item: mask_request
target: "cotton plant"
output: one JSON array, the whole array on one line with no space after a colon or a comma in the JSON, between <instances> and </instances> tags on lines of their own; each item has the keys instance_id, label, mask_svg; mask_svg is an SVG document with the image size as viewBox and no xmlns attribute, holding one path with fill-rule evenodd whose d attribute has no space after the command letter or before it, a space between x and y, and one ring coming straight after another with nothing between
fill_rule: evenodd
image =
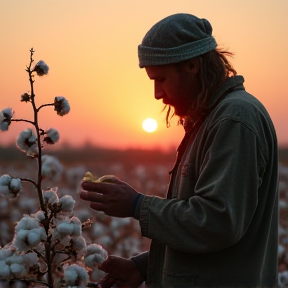
<instances>
[{"instance_id":1,"label":"cotton plant","mask_svg":"<svg viewBox=\"0 0 288 288\"><path fill-rule=\"evenodd\" d=\"M94 274L99 264L107 258L107 251L101 246L97 244L87 245L86 241L82 234L84 228L92 226L92 219L81 220L74 215L75 200L69 195L59 196L57 187L42 188L45 179L51 181L59 180L64 168L56 157L42 154L44 148L48 145L52 145L58 142L60 138L59 132L54 128L44 129L40 128L38 115L44 107L53 106L58 116L66 116L70 111L69 101L63 96L56 96L50 103L37 106L35 99L34 84L36 74L40 77L47 75L50 67L42 60L33 65L34 61L33 56L35 51L31 48L30 53L30 62L26 69L29 79L30 91L21 95L21 102L30 103L33 109L33 120L13 118L17 113L10 107L0 110L0 131L4 132L8 130L13 122L26 122L32 126L20 133L16 141L16 146L30 158L34 159L38 167L36 179L18 177L13 175L5 174L0 176L0 194L6 198L17 198L22 189L22 182L29 182L37 194L39 202L39 210L33 214L26 214L16 223L13 240L0 249L0 283L5 280L10 281L24 281L38 287L60 288L65 287L81 288L88 287L97 287L96 283L90 282L90 275Z\"/></svg>"}]
</instances>

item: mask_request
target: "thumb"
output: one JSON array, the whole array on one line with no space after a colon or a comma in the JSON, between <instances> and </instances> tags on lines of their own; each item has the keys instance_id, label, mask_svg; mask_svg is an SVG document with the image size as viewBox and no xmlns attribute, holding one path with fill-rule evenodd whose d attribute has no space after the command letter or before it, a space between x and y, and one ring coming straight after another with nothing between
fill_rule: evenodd
<instances>
[{"instance_id":1,"label":"thumb","mask_svg":"<svg viewBox=\"0 0 288 288\"><path fill-rule=\"evenodd\" d=\"M115 283L112 278L108 273L105 277L100 280L97 284L97 288L108 288L113 287L111 286Z\"/></svg>"},{"instance_id":2,"label":"thumb","mask_svg":"<svg viewBox=\"0 0 288 288\"><path fill-rule=\"evenodd\" d=\"M100 182L113 183L117 183L121 182L118 178L113 175L105 175L101 177L96 181Z\"/></svg>"}]
</instances>

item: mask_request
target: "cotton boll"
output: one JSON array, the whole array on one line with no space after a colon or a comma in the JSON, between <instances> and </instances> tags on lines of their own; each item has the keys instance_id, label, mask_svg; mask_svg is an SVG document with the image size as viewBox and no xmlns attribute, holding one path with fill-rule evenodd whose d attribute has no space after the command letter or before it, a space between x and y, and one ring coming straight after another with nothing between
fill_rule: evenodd
<instances>
[{"instance_id":1,"label":"cotton boll","mask_svg":"<svg viewBox=\"0 0 288 288\"><path fill-rule=\"evenodd\" d=\"M99 267L97 266L102 263L105 259L106 258L104 258L99 254L93 254L91 255L90 255L86 257L85 258L85 264L86 266L91 268L95 267Z\"/></svg>"},{"instance_id":2,"label":"cotton boll","mask_svg":"<svg viewBox=\"0 0 288 288\"><path fill-rule=\"evenodd\" d=\"M65 223L61 223L57 226L57 230L61 233L65 234L66 235L72 235L74 230L73 224L69 223L67 223L63 222Z\"/></svg>"},{"instance_id":3,"label":"cotton boll","mask_svg":"<svg viewBox=\"0 0 288 288\"><path fill-rule=\"evenodd\" d=\"M26 242L26 240L29 234L29 231L27 230L20 230L17 234L15 238L13 243L16 248L20 251L24 251L25 252L29 250L30 248Z\"/></svg>"},{"instance_id":4,"label":"cotton boll","mask_svg":"<svg viewBox=\"0 0 288 288\"><path fill-rule=\"evenodd\" d=\"M41 240L40 236L36 231L32 230L31 230L28 235L27 239L30 247L34 247L38 245L39 244Z\"/></svg>"},{"instance_id":5,"label":"cotton boll","mask_svg":"<svg viewBox=\"0 0 288 288\"><path fill-rule=\"evenodd\" d=\"M32 248L36 246L43 240L45 241L48 238L44 229L35 218L23 217L18 223L15 229L16 231L16 235L14 239L14 244L16 248L20 251L24 251L25 252Z\"/></svg>"},{"instance_id":6,"label":"cotton boll","mask_svg":"<svg viewBox=\"0 0 288 288\"><path fill-rule=\"evenodd\" d=\"M0 125L0 130L3 131L7 131L9 127L9 123L7 122L1 122Z\"/></svg>"},{"instance_id":7,"label":"cotton boll","mask_svg":"<svg viewBox=\"0 0 288 288\"><path fill-rule=\"evenodd\" d=\"M59 201L61 205L61 210L64 212L73 212L73 210L75 206L75 201L70 195L66 195L62 197L61 197Z\"/></svg>"},{"instance_id":8,"label":"cotton boll","mask_svg":"<svg viewBox=\"0 0 288 288\"><path fill-rule=\"evenodd\" d=\"M1 194L7 197L8 196L10 192L9 189L9 185L12 178L9 175L5 174L0 177L0 194Z\"/></svg>"},{"instance_id":9,"label":"cotton boll","mask_svg":"<svg viewBox=\"0 0 288 288\"><path fill-rule=\"evenodd\" d=\"M25 267L23 265L15 263L16 264L12 264L10 267L11 273L15 276L13 277L19 278L23 277L26 273Z\"/></svg>"},{"instance_id":10,"label":"cotton boll","mask_svg":"<svg viewBox=\"0 0 288 288\"><path fill-rule=\"evenodd\" d=\"M26 156L34 157L38 155L38 147L37 143L35 143L29 147L26 154L28 155Z\"/></svg>"},{"instance_id":11,"label":"cotton boll","mask_svg":"<svg viewBox=\"0 0 288 288\"><path fill-rule=\"evenodd\" d=\"M22 131L18 137L16 143L17 147L22 151L27 153L28 156L32 156L33 157L36 155L38 155L38 150L37 139L32 130L33 129L27 129L23 131Z\"/></svg>"},{"instance_id":12,"label":"cotton boll","mask_svg":"<svg viewBox=\"0 0 288 288\"><path fill-rule=\"evenodd\" d=\"M64 274L64 278L66 282L67 285L74 285L74 283L76 283L78 276L76 270L69 267L65 270Z\"/></svg>"},{"instance_id":13,"label":"cotton boll","mask_svg":"<svg viewBox=\"0 0 288 288\"><path fill-rule=\"evenodd\" d=\"M57 181L59 180L61 176L63 171L63 167L57 158L53 156L48 155L44 155L41 157L42 161L42 165L41 174L43 178L43 179L47 179L53 181Z\"/></svg>"},{"instance_id":14,"label":"cotton boll","mask_svg":"<svg viewBox=\"0 0 288 288\"><path fill-rule=\"evenodd\" d=\"M7 186L9 185L12 178L12 177L6 174L5 174L1 176L0 179L0 189L1 187L2 186Z\"/></svg>"},{"instance_id":15,"label":"cotton boll","mask_svg":"<svg viewBox=\"0 0 288 288\"><path fill-rule=\"evenodd\" d=\"M40 235L40 239L43 241L46 241L47 239L47 235L45 230L44 227L37 227L39 228L34 228L33 231L34 231Z\"/></svg>"},{"instance_id":16,"label":"cotton boll","mask_svg":"<svg viewBox=\"0 0 288 288\"><path fill-rule=\"evenodd\" d=\"M45 204L54 204L59 202L59 199L57 193L51 189L52 190L45 191L43 195L44 200Z\"/></svg>"},{"instance_id":17,"label":"cotton boll","mask_svg":"<svg viewBox=\"0 0 288 288\"><path fill-rule=\"evenodd\" d=\"M40 210L34 214L35 219L39 222L40 222L45 219L45 215L43 211L41 210Z\"/></svg>"},{"instance_id":18,"label":"cotton boll","mask_svg":"<svg viewBox=\"0 0 288 288\"><path fill-rule=\"evenodd\" d=\"M0 261L0 278L5 279L10 279L11 277L11 273L10 268L4 261Z\"/></svg>"},{"instance_id":19,"label":"cotton boll","mask_svg":"<svg viewBox=\"0 0 288 288\"><path fill-rule=\"evenodd\" d=\"M82 233L82 224L80 220L76 217L72 217L71 219L61 222L57 225L57 231L61 234L63 234L63 236L68 235L72 237L76 237L81 235ZM58 237L61 235L54 235Z\"/></svg>"},{"instance_id":20,"label":"cotton boll","mask_svg":"<svg viewBox=\"0 0 288 288\"><path fill-rule=\"evenodd\" d=\"M14 252L11 256L6 259L6 263L9 265L16 263L19 264L23 264L24 262L23 256L22 255L18 255L18 254Z\"/></svg>"},{"instance_id":21,"label":"cotton boll","mask_svg":"<svg viewBox=\"0 0 288 288\"><path fill-rule=\"evenodd\" d=\"M46 135L48 136L44 137L44 141L48 144L54 144L58 141L60 137L59 132L55 129L53 128L49 128L51 129L47 130Z\"/></svg>"},{"instance_id":22,"label":"cotton boll","mask_svg":"<svg viewBox=\"0 0 288 288\"><path fill-rule=\"evenodd\" d=\"M82 233L82 224L80 220L76 217L75 216L71 218L71 222L73 225L73 234L70 236L80 236Z\"/></svg>"},{"instance_id":23,"label":"cotton boll","mask_svg":"<svg viewBox=\"0 0 288 288\"><path fill-rule=\"evenodd\" d=\"M78 275L79 281L78 286L74 287L77 288L77 287L81 288L85 288L87 287L88 279L89 281L89 276L87 272L83 267L76 265L75 264L76 268L75 266Z\"/></svg>"},{"instance_id":24,"label":"cotton boll","mask_svg":"<svg viewBox=\"0 0 288 288\"><path fill-rule=\"evenodd\" d=\"M30 230L34 228L38 228L39 226L39 222L37 222L37 220L33 218L27 217L23 217L18 223L16 226L16 231L18 231L22 229L26 230Z\"/></svg>"},{"instance_id":25,"label":"cotton boll","mask_svg":"<svg viewBox=\"0 0 288 288\"><path fill-rule=\"evenodd\" d=\"M77 225L73 225L73 232L71 236L79 236L83 233L82 232L81 226Z\"/></svg>"},{"instance_id":26,"label":"cotton boll","mask_svg":"<svg viewBox=\"0 0 288 288\"><path fill-rule=\"evenodd\" d=\"M22 185L21 179L19 178L12 178L10 184L10 190L12 190L12 192L16 194L21 190L22 186L21 183Z\"/></svg>"},{"instance_id":27,"label":"cotton boll","mask_svg":"<svg viewBox=\"0 0 288 288\"><path fill-rule=\"evenodd\" d=\"M63 116L69 113L70 111L70 106L68 102L65 97L61 96L56 96L54 100L54 109L57 113L58 115Z\"/></svg>"},{"instance_id":28,"label":"cotton boll","mask_svg":"<svg viewBox=\"0 0 288 288\"><path fill-rule=\"evenodd\" d=\"M87 254L101 253L102 251L103 250L104 250L102 246L97 244L91 244L87 246Z\"/></svg>"},{"instance_id":29,"label":"cotton boll","mask_svg":"<svg viewBox=\"0 0 288 288\"><path fill-rule=\"evenodd\" d=\"M1 186L0 189L0 194L1 194L6 197L11 197L10 194L11 194L9 188L7 187Z\"/></svg>"},{"instance_id":30,"label":"cotton boll","mask_svg":"<svg viewBox=\"0 0 288 288\"><path fill-rule=\"evenodd\" d=\"M34 71L36 72L38 76L42 76L47 75L49 70L49 66L42 60L40 60L35 66L33 70Z\"/></svg>"},{"instance_id":31,"label":"cotton boll","mask_svg":"<svg viewBox=\"0 0 288 288\"><path fill-rule=\"evenodd\" d=\"M13 178L10 176L6 174L5 174L0 177L0 193L5 196L8 197L12 198L16 197L18 193L22 187L20 178Z\"/></svg>"},{"instance_id":32,"label":"cotton boll","mask_svg":"<svg viewBox=\"0 0 288 288\"><path fill-rule=\"evenodd\" d=\"M89 267L96 267L101 263L108 257L108 253L107 252L101 245L95 244L91 244L87 246L87 250L85 260L85 265Z\"/></svg>"},{"instance_id":33,"label":"cotton boll","mask_svg":"<svg viewBox=\"0 0 288 288\"><path fill-rule=\"evenodd\" d=\"M1 122L0 125L0 130L3 131L7 131L9 127L9 122Z\"/></svg>"},{"instance_id":34,"label":"cotton boll","mask_svg":"<svg viewBox=\"0 0 288 288\"><path fill-rule=\"evenodd\" d=\"M82 234L82 230L81 225L75 224L73 224L73 232L71 236L80 236Z\"/></svg>"},{"instance_id":35,"label":"cotton boll","mask_svg":"<svg viewBox=\"0 0 288 288\"><path fill-rule=\"evenodd\" d=\"M71 218L71 223L72 223L76 225L81 226L82 223L81 223L80 219L74 216L74 217Z\"/></svg>"},{"instance_id":36,"label":"cotton boll","mask_svg":"<svg viewBox=\"0 0 288 288\"><path fill-rule=\"evenodd\" d=\"M39 260L37 255L35 254L37 253L27 253L22 256L23 262L26 266L31 267L34 265L38 264Z\"/></svg>"},{"instance_id":37,"label":"cotton boll","mask_svg":"<svg viewBox=\"0 0 288 288\"><path fill-rule=\"evenodd\" d=\"M12 108L6 108L2 110L3 116L4 114L5 119L11 119L13 116L14 112Z\"/></svg>"},{"instance_id":38,"label":"cotton boll","mask_svg":"<svg viewBox=\"0 0 288 288\"><path fill-rule=\"evenodd\" d=\"M65 269L64 274L64 279L66 283L67 286L69 287L69 286L77 288L86 288L89 278L89 276L86 270L82 267L75 264L74 264Z\"/></svg>"},{"instance_id":39,"label":"cotton boll","mask_svg":"<svg viewBox=\"0 0 288 288\"><path fill-rule=\"evenodd\" d=\"M75 246L76 251L86 251L87 249L86 240L81 236L75 238L71 241L73 241L73 245Z\"/></svg>"},{"instance_id":40,"label":"cotton boll","mask_svg":"<svg viewBox=\"0 0 288 288\"><path fill-rule=\"evenodd\" d=\"M3 131L7 131L14 113L15 112L11 109L13 108L7 108L0 111L0 130Z\"/></svg>"},{"instance_id":41,"label":"cotton boll","mask_svg":"<svg viewBox=\"0 0 288 288\"><path fill-rule=\"evenodd\" d=\"M13 253L14 252L10 249L7 249L3 248L1 249L0 250L0 261L5 260L6 260L6 258L10 257Z\"/></svg>"}]
</instances>

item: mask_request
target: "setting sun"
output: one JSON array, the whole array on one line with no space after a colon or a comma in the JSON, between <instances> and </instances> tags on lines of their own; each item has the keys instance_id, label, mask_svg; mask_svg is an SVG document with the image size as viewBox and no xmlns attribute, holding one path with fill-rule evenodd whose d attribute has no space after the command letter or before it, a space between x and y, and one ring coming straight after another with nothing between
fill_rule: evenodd
<instances>
[{"instance_id":1,"label":"setting sun","mask_svg":"<svg viewBox=\"0 0 288 288\"><path fill-rule=\"evenodd\" d=\"M157 124L156 120L155 120L151 118L148 118L144 120L142 124L142 128L145 129L143 130L150 133L155 131L156 130L158 125Z\"/></svg>"}]
</instances>

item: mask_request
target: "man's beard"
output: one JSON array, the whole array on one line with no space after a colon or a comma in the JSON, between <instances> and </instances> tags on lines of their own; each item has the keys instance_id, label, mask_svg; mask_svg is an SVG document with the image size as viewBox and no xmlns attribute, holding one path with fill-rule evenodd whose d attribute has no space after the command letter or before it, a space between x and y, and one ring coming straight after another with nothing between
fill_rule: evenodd
<instances>
[{"instance_id":1,"label":"man's beard","mask_svg":"<svg viewBox=\"0 0 288 288\"><path fill-rule=\"evenodd\" d=\"M190 108L191 110L192 101L191 97L188 96L190 95L185 95L187 96L183 98L173 105L170 105L173 107L175 116L184 117L188 116L189 112Z\"/></svg>"}]
</instances>

